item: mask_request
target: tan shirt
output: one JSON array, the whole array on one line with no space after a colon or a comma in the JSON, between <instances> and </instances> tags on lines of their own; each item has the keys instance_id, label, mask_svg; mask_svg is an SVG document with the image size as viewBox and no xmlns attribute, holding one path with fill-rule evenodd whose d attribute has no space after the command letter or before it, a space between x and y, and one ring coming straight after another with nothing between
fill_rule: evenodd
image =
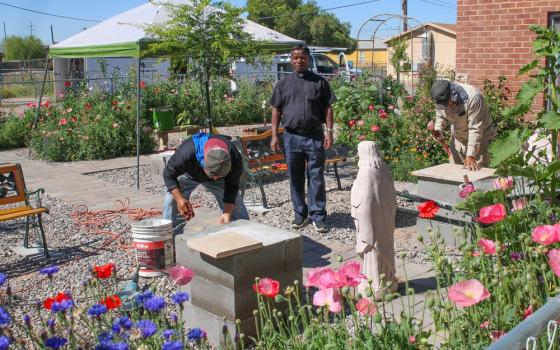
<instances>
[{"instance_id":1,"label":"tan shirt","mask_svg":"<svg viewBox=\"0 0 560 350\"><path fill-rule=\"evenodd\" d=\"M473 86L464 84L456 84L463 88L468 96L468 101L453 108L447 108L443 110L436 109L435 130L443 131L448 125L453 126L453 136L460 142L467 145L467 150L466 155L469 156L477 157L480 144L483 139L490 139L494 137L494 129L492 119L481 92Z\"/></svg>"}]
</instances>

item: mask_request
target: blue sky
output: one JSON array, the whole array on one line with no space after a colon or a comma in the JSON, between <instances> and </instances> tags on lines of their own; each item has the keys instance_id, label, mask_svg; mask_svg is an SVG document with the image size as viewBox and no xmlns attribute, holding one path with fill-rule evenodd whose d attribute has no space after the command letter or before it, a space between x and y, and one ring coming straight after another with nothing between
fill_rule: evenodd
<instances>
[{"instance_id":1,"label":"blue sky","mask_svg":"<svg viewBox=\"0 0 560 350\"><path fill-rule=\"evenodd\" d=\"M55 41L61 41L96 23L57 18L33 13L1 5L0 6L0 25L5 23L7 35L29 35L31 31L47 44L51 43L50 24L53 28ZM93 1L61 0L2 0L1 2L21 7L54 14L79 18L103 20L124 11L147 2L147 0L97 0ZM375 2L329 11L345 22L350 22L352 26L352 35L355 37L362 23L373 16L386 13L400 13L401 5L401 0L380 0ZM408 15L423 23L432 22L455 23L456 19L456 0L408 0L409 6ZM319 6L325 9L364 2L366 0L316 0ZM381 37L390 36L398 32L399 21L391 20L382 28ZM372 34L373 25L367 25L360 36L361 40ZM247 0L226 0L237 6L244 6ZM0 27L0 35L3 40L3 27Z\"/></svg>"}]
</instances>

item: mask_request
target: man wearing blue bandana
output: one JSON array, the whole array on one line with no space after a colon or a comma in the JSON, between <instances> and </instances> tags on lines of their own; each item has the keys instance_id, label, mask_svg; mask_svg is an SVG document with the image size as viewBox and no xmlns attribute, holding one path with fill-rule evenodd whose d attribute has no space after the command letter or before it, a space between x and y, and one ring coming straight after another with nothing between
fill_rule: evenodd
<instances>
[{"instance_id":1,"label":"man wearing blue bandana","mask_svg":"<svg viewBox=\"0 0 560 350\"><path fill-rule=\"evenodd\" d=\"M163 208L163 217L173 221L174 234L182 234L184 226L184 217L188 217L190 208L188 201L193 190L199 185L203 186L216 197L219 205L223 212L219 220L222 225L238 219L249 219L247 211L239 192L239 184L243 169L242 157L237 148L222 136L203 133L198 133L183 142L169 160L163 172L164 183L168 191L165 198Z\"/></svg>"},{"instance_id":2,"label":"man wearing blue bandana","mask_svg":"<svg viewBox=\"0 0 560 350\"><path fill-rule=\"evenodd\" d=\"M450 161L456 164L462 164L470 170L478 170L482 167L489 166L490 159L488 147L495 135L492 118L481 92L473 86L465 84L453 83L446 80L438 80L432 85L431 94L436 106L436 115L433 136L436 140L443 142L442 132L448 125L452 127L452 139L450 145L451 154Z\"/></svg>"}]
</instances>

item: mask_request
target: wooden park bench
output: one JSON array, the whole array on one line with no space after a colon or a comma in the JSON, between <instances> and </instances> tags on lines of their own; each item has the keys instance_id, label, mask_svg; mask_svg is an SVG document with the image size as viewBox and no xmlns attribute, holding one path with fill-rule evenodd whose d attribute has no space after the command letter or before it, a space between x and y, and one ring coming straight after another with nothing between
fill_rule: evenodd
<instances>
[{"instance_id":1,"label":"wooden park bench","mask_svg":"<svg viewBox=\"0 0 560 350\"><path fill-rule=\"evenodd\" d=\"M247 184L252 183L257 184L261 193L262 204L264 208L268 208L268 205L263 185L263 176L270 174L287 172L287 166L285 163L285 158L283 153L274 153L270 147L270 143L273 131L269 130L259 134L239 137L238 139L245 169L246 177L242 189L242 194L244 194ZM337 151L331 148L327 151L325 165L326 163L326 171L333 167L335 177L337 182L338 190L342 189L340 178L338 172L338 163L346 160L346 158L338 155ZM283 150L283 137L279 137L281 149ZM279 136L285 131L279 128L278 132Z\"/></svg>"},{"instance_id":2,"label":"wooden park bench","mask_svg":"<svg viewBox=\"0 0 560 350\"><path fill-rule=\"evenodd\" d=\"M41 201L41 197L44 192L42 188L31 192L27 192L22 171L20 164L0 164L0 222L22 218L26 218L26 229L24 239L24 247L29 248L29 231L31 225L38 226L41 236L42 245L45 257L49 257L44 230L42 223L42 214L48 213L48 209L42 206ZM31 205L30 198L35 195L39 206L35 208ZM8 206L8 208L1 208Z\"/></svg>"}]
</instances>

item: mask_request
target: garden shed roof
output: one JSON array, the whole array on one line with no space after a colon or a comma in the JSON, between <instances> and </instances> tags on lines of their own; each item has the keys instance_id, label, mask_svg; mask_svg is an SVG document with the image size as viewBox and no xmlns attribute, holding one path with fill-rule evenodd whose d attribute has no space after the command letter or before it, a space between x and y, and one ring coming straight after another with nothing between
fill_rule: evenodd
<instances>
[{"instance_id":1,"label":"garden shed roof","mask_svg":"<svg viewBox=\"0 0 560 350\"><path fill-rule=\"evenodd\" d=\"M165 22L170 18L166 8L160 4L155 4L150 2L119 14L108 19L59 43L49 46L49 53L50 57L74 58L97 57L139 57L147 42L154 40L147 35L140 25ZM244 30L253 35L254 39L262 42L263 47L273 50L285 50L297 44L301 44L305 42L290 37L249 20L244 19ZM167 0L179 3L188 3L188 0Z\"/></svg>"}]
</instances>

